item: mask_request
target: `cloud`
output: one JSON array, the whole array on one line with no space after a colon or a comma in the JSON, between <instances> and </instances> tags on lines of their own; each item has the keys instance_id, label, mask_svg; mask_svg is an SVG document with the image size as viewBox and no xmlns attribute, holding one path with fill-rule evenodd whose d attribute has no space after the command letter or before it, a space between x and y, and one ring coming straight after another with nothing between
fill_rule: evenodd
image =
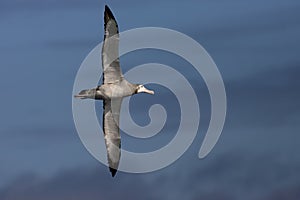
<instances>
[{"instance_id":1,"label":"cloud","mask_svg":"<svg viewBox=\"0 0 300 200\"><path fill-rule=\"evenodd\" d=\"M300 82L296 75L300 73L299 67L300 63L297 62L293 63L288 63L280 65L275 65L264 68L261 72L252 74L245 78L235 81L229 81L226 85L228 100L228 116L229 120L234 120L235 122L231 121L230 124L244 129L249 128L267 128L289 126L299 114L299 104L300 96L298 91L300 86ZM296 130L291 128L291 131Z\"/></svg>"},{"instance_id":2,"label":"cloud","mask_svg":"<svg viewBox=\"0 0 300 200\"><path fill-rule=\"evenodd\" d=\"M111 178L108 171L102 171L95 169L76 169L78 170L68 171L58 174L54 177L49 179L45 179L37 177L31 174L24 175L18 178L0 191L0 198L4 200L20 199L27 200L27 199L34 200L42 199L47 200L49 199L66 200L70 199L74 200L85 199L95 200L108 199L133 199L137 198L142 199L152 199L155 194L152 190L148 190L149 184L138 177L121 179L122 174L115 178Z\"/></svg>"},{"instance_id":3,"label":"cloud","mask_svg":"<svg viewBox=\"0 0 300 200\"><path fill-rule=\"evenodd\" d=\"M280 200L285 199L292 200L296 200L300 199L300 183L299 183L296 185L287 187L279 188L271 193L272 194L267 195L267 197L261 199L270 200Z\"/></svg>"},{"instance_id":4,"label":"cloud","mask_svg":"<svg viewBox=\"0 0 300 200\"><path fill-rule=\"evenodd\" d=\"M271 153L263 155L253 155L241 153L239 150L223 152L217 151L204 160L199 160L190 152L173 164L165 169L146 174L129 174L121 172L114 178L111 177L107 168L101 165L76 168L61 171L52 177L40 177L32 173L25 173L0 189L0 198L3 200L11 200L20 199L24 200L49 199L65 200L94 199L144 199L148 200L153 199L189 199L228 200L242 199L249 200L267 200L282 197L291 197L292 200L299 196L297 190L299 182L299 178L297 174L297 162L286 162L281 160L280 156L276 156Z\"/></svg>"}]
</instances>

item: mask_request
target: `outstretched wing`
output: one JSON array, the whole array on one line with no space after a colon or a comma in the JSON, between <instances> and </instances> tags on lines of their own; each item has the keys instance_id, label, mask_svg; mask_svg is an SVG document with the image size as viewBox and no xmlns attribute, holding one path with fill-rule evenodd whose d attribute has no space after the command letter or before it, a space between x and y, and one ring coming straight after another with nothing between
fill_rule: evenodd
<instances>
[{"instance_id":1,"label":"outstretched wing","mask_svg":"<svg viewBox=\"0 0 300 200\"><path fill-rule=\"evenodd\" d=\"M106 147L107 151L107 155L110 172L112 173L112 176L116 176L115 175L117 171L120 159L120 154L121 142L119 126L119 122L120 110L122 101L122 97L117 99L107 99L103 101L103 111L104 109L103 118L103 128Z\"/></svg>"},{"instance_id":2,"label":"outstretched wing","mask_svg":"<svg viewBox=\"0 0 300 200\"><path fill-rule=\"evenodd\" d=\"M119 35L118 26L116 21L111 11L108 6L105 6L104 20L105 26L105 32L103 45L102 50L102 55L103 77L103 83L114 83L122 79L122 73L120 68L119 55Z\"/></svg>"}]
</instances>

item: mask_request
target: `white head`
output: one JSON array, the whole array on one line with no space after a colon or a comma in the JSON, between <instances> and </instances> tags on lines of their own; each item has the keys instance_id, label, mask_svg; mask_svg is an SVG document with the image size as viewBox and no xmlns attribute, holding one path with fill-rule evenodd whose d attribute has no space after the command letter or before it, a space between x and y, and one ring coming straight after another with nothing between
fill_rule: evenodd
<instances>
[{"instance_id":1,"label":"white head","mask_svg":"<svg viewBox=\"0 0 300 200\"><path fill-rule=\"evenodd\" d=\"M152 94L153 96L154 92L155 91L149 90L142 85L138 85L136 91L136 93L141 93L142 92L150 94Z\"/></svg>"}]
</instances>

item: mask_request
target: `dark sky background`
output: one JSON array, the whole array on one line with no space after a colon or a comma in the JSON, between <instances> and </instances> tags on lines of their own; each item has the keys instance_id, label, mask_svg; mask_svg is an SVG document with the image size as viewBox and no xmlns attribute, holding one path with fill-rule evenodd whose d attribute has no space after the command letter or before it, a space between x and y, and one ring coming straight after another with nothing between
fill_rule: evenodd
<instances>
[{"instance_id":1,"label":"dark sky background","mask_svg":"<svg viewBox=\"0 0 300 200\"><path fill-rule=\"evenodd\" d=\"M296 0L255 0L251 1L241 0L189 0L185 1L169 0L142 1L138 0L113 0L109 1L89 0L0 0L0 89L1 93L0 116L0 200L31 200L128 199L158 199L253 200L300 200L300 158L299 154L300 138L300 78L300 2ZM201 77L194 77L189 65L182 60L168 53L151 50L131 53L121 58L123 72L142 63L155 62L167 64L182 72L191 82L199 98L202 118L198 135L192 145L184 155L172 165L161 170L145 174L131 174L120 172L112 179L107 167L101 164L88 153L80 141L75 128L72 116L72 89L77 70L85 57L103 39L103 12L105 3L109 5L117 18L121 31L144 26L154 26L170 28L184 33L196 40L207 50L216 63L223 77L227 92L228 104L227 118L222 136L213 151L204 160L199 160L197 156L210 117L208 92ZM132 114L137 123L144 125L148 123L147 109L153 102L165 105L168 113L172 112L172 106L179 106L169 89L153 85L158 94L148 99L144 94L131 99ZM141 141L127 137L122 133L124 148L139 151L143 143L150 142L144 147L162 147L166 140L157 140ZM159 135L164 134L171 138L178 125L178 113L168 117L167 125Z\"/></svg>"}]
</instances>

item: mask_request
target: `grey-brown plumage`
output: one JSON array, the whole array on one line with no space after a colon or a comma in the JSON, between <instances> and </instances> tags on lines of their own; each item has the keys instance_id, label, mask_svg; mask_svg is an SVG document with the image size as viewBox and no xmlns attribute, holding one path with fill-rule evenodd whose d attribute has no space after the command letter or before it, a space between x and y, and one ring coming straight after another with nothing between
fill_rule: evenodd
<instances>
[{"instance_id":1,"label":"grey-brown plumage","mask_svg":"<svg viewBox=\"0 0 300 200\"><path fill-rule=\"evenodd\" d=\"M111 11L108 6L105 6L104 19L104 40L102 50L103 83L102 85L92 89L83 90L77 95L75 95L76 98L85 99L90 99L103 100L103 129L107 153L107 157L110 171L114 177L119 167L121 142L119 126L119 122L120 110L123 98L135 94L143 92L151 94L154 94L154 92L145 88L143 85L130 83L124 78L120 67L119 54L119 32L117 23Z\"/></svg>"}]
</instances>

